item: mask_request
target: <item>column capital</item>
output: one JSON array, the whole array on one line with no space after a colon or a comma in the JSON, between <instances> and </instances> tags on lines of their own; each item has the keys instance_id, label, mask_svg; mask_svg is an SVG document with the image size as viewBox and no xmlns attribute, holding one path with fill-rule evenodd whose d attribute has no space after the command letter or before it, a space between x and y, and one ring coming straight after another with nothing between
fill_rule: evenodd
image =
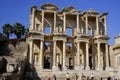
<instances>
[{"instance_id":1,"label":"column capital","mask_svg":"<svg viewBox=\"0 0 120 80\"><path fill-rule=\"evenodd\" d=\"M66 42L66 40L63 40L63 42Z\"/></svg>"},{"instance_id":2,"label":"column capital","mask_svg":"<svg viewBox=\"0 0 120 80\"><path fill-rule=\"evenodd\" d=\"M44 41L44 39L40 39L40 41Z\"/></svg>"},{"instance_id":3,"label":"column capital","mask_svg":"<svg viewBox=\"0 0 120 80\"><path fill-rule=\"evenodd\" d=\"M30 39L27 41L32 42L33 42L33 39Z\"/></svg>"}]
</instances>

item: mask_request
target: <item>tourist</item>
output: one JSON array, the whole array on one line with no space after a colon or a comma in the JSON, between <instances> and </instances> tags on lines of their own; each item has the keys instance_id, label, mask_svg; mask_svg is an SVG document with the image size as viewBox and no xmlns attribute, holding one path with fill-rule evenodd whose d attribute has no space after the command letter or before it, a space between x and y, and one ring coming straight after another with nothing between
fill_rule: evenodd
<instances>
[{"instance_id":1,"label":"tourist","mask_svg":"<svg viewBox=\"0 0 120 80\"><path fill-rule=\"evenodd\" d=\"M66 80L70 80L70 76L68 72L66 75Z\"/></svg>"},{"instance_id":2,"label":"tourist","mask_svg":"<svg viewBox=\"0 0 120 80\"><path fill-rule=\"evenodd\" d=\"M112 80L116 80L114 75L112 78Z\"/></svg>"},{"instance_id":3,"label":"tourist","mask_svg":"<svg viewBox=\"0 0 120 80\"><path fill-rule=\"evenodd\" d=\"M78 75L75 73L75 80L79 79L78 78Z\"/></svg>"},{"instance_id":4,"label":"tourist","mask_svg":"<svg viewBox=\"0 0 120 80\"><path fill-rule=\"evenodd\" d=\"M94 80L94 77L93 72L90 76L91 78L91 80Z\"/></svg>"},{"instance_id":5,"label":"tourist","mask_svg":"<svg viewBox=\"0 0 120 80\"><path fill-rule=\"evenodd\" d=\"M90 80L89 76L87 76L87 80Z\"/></svg>"},{"instance_id":6,"label":"tourist","mask_svg":"<svg viewBox=\"0 0 120 80\"><path fill-rule=\"evenodd\" d=\"M51 80L49 76L48 79L49 80Z\"/></svg>"},{"instance_id":7,"label":"tourist","mask_svg":"<svg viewBox=\"0 0 120 80\"><path fill-rule=\"evenodd\" d=\"M58 66L60 71L62 71L62 66L58 61Z\"/></svg>"},{"instance_id":8,"label":"tourist","mask_svg":"<svg viewBox=\"0 0 120 80\"><path fill-rule=\"evenodd\" d=\"M56 77L54 73L52 80L56 80Z\"/></svg>"}]
</instances>

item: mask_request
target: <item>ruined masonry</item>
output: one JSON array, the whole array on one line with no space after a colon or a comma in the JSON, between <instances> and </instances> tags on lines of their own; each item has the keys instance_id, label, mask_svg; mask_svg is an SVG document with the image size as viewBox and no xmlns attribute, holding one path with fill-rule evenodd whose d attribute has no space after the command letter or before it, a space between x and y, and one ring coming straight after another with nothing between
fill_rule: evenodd
<instances>
[{"instance_id":1,"label":"ruined masonry","mask_svg":"<svg viewBox=\"0 0 120 80\"><path fill-rule=\"evenodd\" d=\"M35 5L31 9L30 18L30 22L29 33L27 39L27 41L29 49L29 62L36 70L38 74L39 76L39 74L44 75L40 72L45 71L43 72L48 71L54 74L57 72L63 74L65 74L65 72L73 73L73 72L83 74L90 76L91 72L95 75L97 76L106 77L113 76L114 72L114 66L117 66L118 64L114 62L114 60L115 56L118 57L115 61L119 61L120 59L120 52L118 56L118 48L116 45L110 46L108 44L109 37L107 33L107 27L106 20L107 12L100 14L96 11L94 9L90 9L86 11L82 12L79 10L75 10L74 6L70 6L61 10L62 11L58 10L58 7L52 4L43 4L39 10ZM115 40L120 39L119 36L115 38L117 39ZM116 54L117 55L113 55L116 50ZM87 71L91 71L88 74Z\"/></svg>"}]
</instances>

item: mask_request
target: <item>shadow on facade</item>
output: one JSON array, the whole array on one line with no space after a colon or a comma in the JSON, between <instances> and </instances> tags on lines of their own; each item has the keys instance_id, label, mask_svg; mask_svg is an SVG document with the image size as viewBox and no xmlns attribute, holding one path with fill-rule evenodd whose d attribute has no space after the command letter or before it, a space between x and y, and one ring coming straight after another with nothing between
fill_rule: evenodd
<instances>
[{"instance_id":1,"label":"shadow on facade","mask_svg":"<svg viewBox=\"0 0 120 80\"><path fill-rule=\"evenodd\" d=\"M36 67L34 67L29 63L28 62L25 68L25 72L24 75L23 80L42 80L38 77L36 69L34 68Z\"/></svg>"}]
</instances>

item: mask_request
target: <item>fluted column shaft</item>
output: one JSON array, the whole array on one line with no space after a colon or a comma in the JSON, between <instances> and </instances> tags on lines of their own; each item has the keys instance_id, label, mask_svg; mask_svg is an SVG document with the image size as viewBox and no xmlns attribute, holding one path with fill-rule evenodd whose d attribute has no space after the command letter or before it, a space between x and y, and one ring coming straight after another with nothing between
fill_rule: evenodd
<instances>
[{"instance_id":1,"label":"fluted column shaft","mask_svg":"<svg viewBox=\"0 0 120 80\"><path fill-rule=\"evenodd\" d=\"M88 34L88 16L84 17L86 18L86 34Z\"/></svg>"},{"instance_id":2,"label":"fluted column shaft","mask_svg":"<svg viewBox=\"0 0 120 80\"><path fill-rule=\"evenodd\" d=\"M63 24L64 22L63 27L63 31L65 34L66 30L66 14L64 12L64 20Z\"/></svg>"},{"instance_id":3,"label":"fluted column shaft","mask_svg":"<svg viewBox=\"0 0 120 80\"><path fill-rule=\"evenodd\" d=\"M63 41L63 69L66 69L66 63L65 65L66 59L65 61L66 57L66 50L65 52L66 48L65 45L66 47L66 43L67 42Z\"/></svg>"},{"instance_id":4,"label":"fluted column shaft","mask_svg":"<svg viewBox=\"0 0 120 80\"><path fill-rule=\"evenodd\" d=\"M40 69L44 68L43 67L43 40L40 40Z\"/></svg>"},{"instance_id":5,"label":"fluted column shaft","mask_svg":"<svg viewBox=\"0 0 120 80\"><path fill-rule=\"evenodd\" d=\"M77 33L81 32L80 31L79 26L79 14L77 14Z\"/></svg>"},{"instance_id":6,"label":"fluted column shaft","mask_svg":"<svg viewBox=\"0 0 120 80\"><path fill-rule=\"evenodd\" d=\"M29 58L29 62L32 66L33 62L33 40L31 40L30 43L30 51Z\"/></svg>"},{"instance_id":7,"label":"fluted column shaft","mask_svg":"<svg viewBox=\"0 0 120 80\"><path fill-rule=\"evenodd\" d=\"M100 43L97 43L97 49L98 61L98 66L97 64L99 70L100 67L100 62L101 64L100 55Z\"/></svg>"},{"instance_id":8,"label":"fluted column shaft","mask_svg":"<svg viewBox=\"0 0 120 80\"><path fill-rule=\"evenodd\" d=\"M89 64L89 54L88 50L89 44L90 43L86 42L86 70L89 70L90 69Z\"/></svg>"},{"instance_id":9,"label":"fluted column shaft","mask_svg":"<svg viewBox=\"0 0 120 80\"><path fill-rule=\"evenodd\" d=\"M77 42L77 65L80 66L80 44L81 43Z\"/></svg>"},{"instance_id":10,"label":"fluted column shaft","mask_svg":"<svg viewBox=\"0 0 120 80\"><path fill-rule=\"evenodd\" d=\"M57 67L56 66L55 63L56 65L56 41L54 41L53 44L53 68L52 66L53 70Z\"/></svg>"},{"instance_id":11,"label":"fluted column shaft","mask_svg":"<svg viewBox=\"0 0 120 80\"><path fill-rule=\"evenodd\" d=\"M107 27L106 16L104 19L104 23L105 31L105 35L107 35Z\"/></svg>"},{"instance_id":12,"label":"fluted column shaft","mask_svg":"<svg viewBox=\"0 0 120 80\"><path fill-rule=\"evenodd\" d=\"M105 44L106 50L106 67L109 67L109 60L108 49L108 44Z\"/></svg>"},{"instance_id":13,"label":"fluted column shaft","mask_svg":"<svg viewBox=\"0 0 120 80\"><path fill-rule=\"evenodd\" d=\"M98 17L96 17L96 32L97 30L96 34L99 35L99 26Z\"/></svg>"},{"instance_id":14,"label":"fluted column shaft","mask_svg":"<svg viewBox=\"0 0 120 80\"><path fill-rule=\"evenodd\" d=\"M41 32L43 32L44 28L44 11L42 11L42 23Z\"/></svg>"},{"instance_id":15,"label":"fluted column shaft","mask_svg":"<svg viewBox=\"0 0 120 80\"><path fill-rule=\"evenodd\" d=\"M54 32L56 32L56 12L54 12Z\"/></svg>"}]
</instances>

